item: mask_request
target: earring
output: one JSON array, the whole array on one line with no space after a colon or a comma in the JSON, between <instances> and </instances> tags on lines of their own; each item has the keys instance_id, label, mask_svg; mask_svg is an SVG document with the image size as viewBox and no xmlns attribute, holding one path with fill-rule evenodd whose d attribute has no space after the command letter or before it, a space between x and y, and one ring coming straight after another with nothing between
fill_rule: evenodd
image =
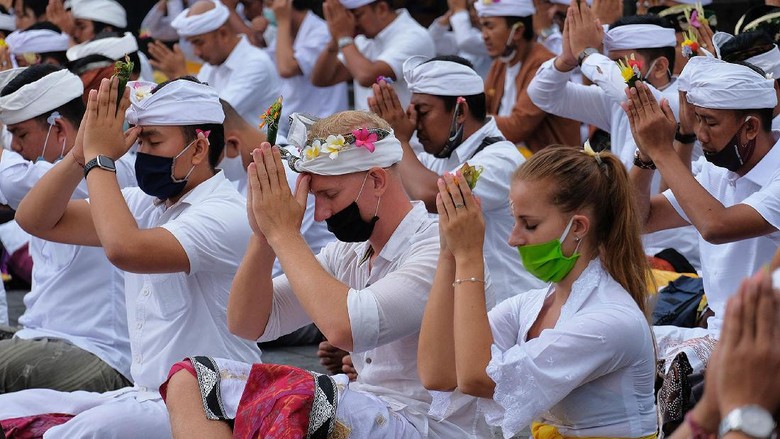
<instances>
[{"instance_id":1,"label":"earring","mask_svg":"<svg viewBox=\"0 0 780 439\"><path fill-rule=\"evenodd\" d=\"M575 239L574 239L576 243L578 243L582 240L581 239L580 237L575 237Z\"/></svg>"}]
</instances>

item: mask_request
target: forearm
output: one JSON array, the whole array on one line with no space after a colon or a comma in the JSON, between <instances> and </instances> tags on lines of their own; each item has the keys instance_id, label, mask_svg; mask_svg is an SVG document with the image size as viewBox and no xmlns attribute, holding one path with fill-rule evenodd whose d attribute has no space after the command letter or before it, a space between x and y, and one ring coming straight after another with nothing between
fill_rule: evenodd
<instances>
[{"instance_id":1,"label":"forearm","mask_svg":"<svg viewBox=\"0 0 780 439\"><path fill-rule=\"evenodd\" d=\"M334 85L338 83L337 79L338 67L341 63L338 58L338 47L336 41L331 41L326 48L320 55L316 62L311 74L311 80L313 85L319 87L325 87Z\"/></svg>"},{"instance_id":2,"label":"forearm","mask_svg":"<svg viewBox=\"0 0 780 439\"><path fill-rule=\"evenodd\" d=\"M276 47L275 54L277 71L282 78L290 78L302 74L298 63L294 56L293 43L291 32L291 24L289 20L278 21L278 31L276 39Z\"/></svg>"},{"instance_id":3,"label":"forearm","mask_svg":"<svg viewBox=\"0 0 780 439\"><path fill-rule=\"evenodd\" d=\"M457 379L459 389L464 393L481 397L489 398L493 396L495 384L487 374L486 369L491 357L491 348L493 341L492 333L488 321L485 296L485 284L481 282L465 281L454 287L454 332ZM455 279L485 278L484 261L480 252L462 259L456 259Z\"/></svg>"},{"instance_id":4,"label":"forearm","mask_svg":"<svg viewBox=\"0 0 780 439\"><path fill-rule=\"evenodd\" d=\"M95 230L108 258L117 266L124 269L122 261L133 258L135 252L139 258L149 249L139 248L142 241L138 235L140 231L135 219L125 201L115 173L96 168L88 174L86 179L89 192L92 217Z\"/></svg>"},{"instance_id":5,"label":"forearm","mask_svg":"<svg viewBox=\"0 0 780 439\"><path fill-rule=\"evenodd\" d=\"M273 250L264 240L253 234L250 239L245 255L234 278L229 296L227 309L228 329L235 335L250 340L257 340L265 332L271 312L273 303L273 287L272 274L275 257Z\"/></svg>"},{"instance_id":6,"label":"forearm","mask_svg":"<svg viewBox=\"0 0 780 439\"><path fill-rule=\"evenodd\" d=\"M73 193L83 178L83 169L76 161L72 154L68 154L65 159L61 161L46 173L21 201L16 212L15 218L19 225L29 233L46 240L50 233L58 225L64 214Z\"/></svg>"},{"instance_id":7,"label":"forearm","mask_svg":"<svg viewBox=\"0 0 780 439\"><path fill-rule=\"evenodd\" d=\"M429 212L436 213L436 196L438 193L437 181L440 176L434 172L425 167L417 158L414 151L408 142L402 142L403 150L403 157L401 162L400 171L405 188L412 200L420 200L424 202Z\"/></svg>"},{"instance_id":8,"label":"forearm","mask_svg":"<svg viewBox=\"0 0 780 439\"><path fill-rule=\"evenodd\" d=\"M336 279L323 268L300 233L289 233L282 235L268 238L271 246L274 250L289 281L293 291L301 306L307 314L322 332L332 345L344 350L351 351L353 347L352 330L348 311L347 298L350 287Z\"/></svg>"},{"instance_id":9,"label":"forearm","mask_svg":"<svg viewBox=\"0 0 780 439\"><path fill-rule=\"evenodd\" d=\"M255 33L254 29L247 25L235 10L231 10L228 22L231 28L238 34L244 34L249 38L253 37Z\"/></svg>"},{"instance_id":10,"label":"forearm","mask_svg":"<svg viewBox=\"0 0 780 439\"><path fill-rule=\"evenodd\" d=\"M418 348L418 373L424 386L430 390L448 391L457 387L457 376L455 366L455 356L453 326L454 322L454 300L452 283L455 278L455 264L449 251L444 252L440 256L433 284L425 309L422 322Z\"/></svg>"},{"instance_id":11,"label":"forearm","mask_svg":"<svg viewBox=\"0 0 780 439\"><path fill-rule=\"evenodd\" d=\"M369 87L376 82L377 76L392 76L394 80L394 74L390 74L382 69L379 62L373 62L367 58L356 48L355 44L350 44L342 49L345 62L344 64L352 76L362 87Z\"/></svg>"},{"instance_id":12,"label":"forearm","mask_svg":"<svg viewBox=\"0 0 780 439\"><path fill-rule=\"evenodd\" d=\"M639 215L640 223L643 227L646 226L650 215L650 196L653 174L655 173L651 170L647 170L634 166L629 170L629 174L635 193L636 207Z\"/></svg>"}]
</instances>

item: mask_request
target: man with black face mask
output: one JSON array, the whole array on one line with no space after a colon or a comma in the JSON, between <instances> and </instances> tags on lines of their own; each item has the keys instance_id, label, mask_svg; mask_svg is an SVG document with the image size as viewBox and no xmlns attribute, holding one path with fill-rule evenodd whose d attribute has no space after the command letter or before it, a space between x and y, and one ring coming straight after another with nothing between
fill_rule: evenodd
<instances>
[{"instance_id":1,"label":"man with black face mask","mask_svg":"<svg viewBox=\"0 0 780 439\"><path fill-rule=\"evenodd\" d=\"M466 398L462 410L436 421L428 414L431 398L419 379L416 371L418 339L424 309L436 270L435 266L440 247L437 222L429 217L422 202L410 202L397 167L403 151L387 122L370 112L345 111L316 122L307 129L295 114L287 140L301 149L301 160L294 160L292 168L302 172L294 196L287 185L279 150L265 143L253 152L254 162L249 167L250 188L247 202L253 233L246 254L232 286L228 308L228 323L233 333L249 340L270 340L314 322L333 345L351 352L358 379L351 383L345 374L331 377L339 389L339 402L335 410L339 423L355 437L486 437L487 431L475 432L477 415L473 399ZM192 403L192 392L209 385L186 370L174 373L169 381L167 401L175 436L188 437L197 433L204 437L217 437L227 424L207 420L201 405ZM256 402L263 404L266 386L257 386L255 370L265 365L241 365L216 359L211 363L234 372L221 375L222 386L216 397L229 413L241 412ZM315 195L315 220L324 221L341 242L328 244L317 256L312 253L299 231L308 191ZM271 279L274 256L279 258L285 274ZM236 417L236 430L246 417ZM309 372L299 370L295 373L312 378ZM264 429L257 436L266 437Z\"/></svg>"},{"instance_id":2,"label":"man with black face mask","mask_svg":"<svg viewBox=\"0 0 780 439\"><path fill-rule=\"evenodd\" d=\"M637 164L630 172L636 186L647 232L692 224L698 231L704 289L714 316L708 319L708 330L713 337L718 338L727 300L738 290L740 279L750 276L770 261L780 242L780 184L778 131L771 131L772 112L777 102L773 81L753 65L734 64L701 55L690 60L678 80L687 100L689 111L696 112L693 132L701 143L706 161L696 176L674 149L682 147L680 138L675 139L676 125L668 103L664 99L660 108L644 83L632 89L626 109L631 123L632 132L640 151ZM663 344L702 335L694 331L670 328L661 332L657 331L663 356ZM662 194L650 197L650 182L654 166L658 169L670 188Z\"/></svg>"},{"instance_id":3,"label":"man with black face mask","mask_svg":"<svg viewBox=\"0 0 780 439\"><path fill-rule=\"evenodd\" d=\"M424 201L430 212L436 212L437 181L445 172L455 172L466 163L483 170L474 192L480 199L486 222L485 259L492 278L497 284L515 286L503 290L507 296L497 298L501 300L524 291L543 287L543 283L526 271L518 257L516 249L508 245L506 239L515 224L509 204L509 184L513 173L525 160L514 144L506 140L497 127L494 116L486 116L485 95L482 91L481 79L465 59L455 56L441 56L429 60L423 57L411 57L404 65L404 77L412 93L412 103L409 118L404 112L391 86L384 83L374 85L374 97L369 102L373 110L391 123L404 148L404 157L399 166L405 187L411 198ZM408 143L414 130L425 151L417 155Z\"/></svg>"}]
</instances>

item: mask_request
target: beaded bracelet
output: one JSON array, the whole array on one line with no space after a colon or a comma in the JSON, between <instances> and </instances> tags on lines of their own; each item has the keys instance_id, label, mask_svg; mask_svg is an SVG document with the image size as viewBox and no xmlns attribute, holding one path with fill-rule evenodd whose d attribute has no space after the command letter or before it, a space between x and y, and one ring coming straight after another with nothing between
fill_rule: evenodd
<instances>
[{"instance_id":1,"label":"beaded bracelet","mask_svg":"<svg viewBox=\"0 0 780 439\"><path fill-rule=\"evenodd\" d=\"M480 283L485 284L485 280L474 277L470 277L472 278L456 279L452 284L453 289L456 286L466 282L476 282Z\"/></svg>"}]
</instances>

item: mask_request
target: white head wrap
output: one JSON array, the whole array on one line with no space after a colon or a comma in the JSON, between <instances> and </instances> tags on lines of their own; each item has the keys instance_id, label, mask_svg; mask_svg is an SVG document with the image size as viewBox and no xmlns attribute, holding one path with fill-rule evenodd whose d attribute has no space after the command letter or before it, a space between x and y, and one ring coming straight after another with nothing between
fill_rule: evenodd
<instances>
[{"instance_id":1,"label":"white head wrap","mask_svg":"<svg viewBox=\"0 0 780 439\"><path fill-rule=\"evenodd\" d=\"M374 167L386 168L401 161L403 154L403 150L400 142L394 135L392 131L384 138L371 143L372 148L357 145L353 143L346 143L343 134L332 135L324 139L316 139L311 142L307 141L308 129L316 120L298 113L293 113L290 117L290 129L288 133L288 141L301 152L301 159L294 161L291 168L298 172L305 172L319 175L334 176L366 171Z\"/></svg>"},{"instance_id":2,"label":"white head wrap","mask_svg":"<svg viewBox=\"0 0 780 439\"><path fill-rule=\"evenodd\" d=\"M131 104L126 113L126 120L133 125L143 125L178 126L208 124L223 124L225 116L219 100L219 96L215 89L207 85L185 80L177 80L169 83L151 95L152 84L140 81L132 81L127 83L131 89L130 98Z\"/></svg>"},{"instance_id":3,"label":"white head wrap","mask_svg":"<svg viewBox=\"0 0 780 439\"><path fill-rule=\"evenodd\" d=\"M90 55L101 55L114 60L118 60L123 58L125 54L137 52L139 49L136 39L131 33L127 32L123 37L108 37L90 41L74 46L67 50L66 54L69 61L74 61Z\"/></svg>"},{"instance_id":4,"label":"white head wrap","mask_svg":"<svg viewBox=\"0 0 780 439\"><path fill-rule=\"evenodd\" d=\"M665 28L657 25L649 24L630 24L616 27L607 31L604 36L604 43L606 51L619 50L648 49L656 48L673 47L677 45L675 30L671 28Z\"/></svg>"},{"instance_id":5,"label":"white head wrap","mask_svg":"<svg viewBox=\"0 0 780 439\"><path fill-rule=\"evenodd\" d=\"M113 0L80 0L72 2L71 9L71 13L75 19L84 19L103 23L123 29L127 27L127 22L126 11L120 4Z\"/></svg>"},{"instance_id":6,"label":"white head wrap","mask_svg":"<svg viewBox=\"0 0 780 439\"><path fill-rule=\"evenodd\" d=\"M0 91L11 81L22 72L28 68L26 67L18 67L20 68L15 68L7 70L0 72Z\"/></svg>"},{"instance_id":7,"label":"white head wrap","mask_svg":"<svg viewBox=\"0 0 780 439\"><path fill-rule=\"evenodd\" d=\"M84 89L80 78L67 70L63 69L49 74L38 80L23 86L13 93L0 97L0 121L7 125L19 123L47 113L73 100L82 96Z\"/></svg>"},{"instance_id":8,"label":"white head wrap","mask_svg":"<svg viewBox=\"0 0 780 439\"><path fill-rule=\"evenodd\" d=\"M777 104L777 98L774 89L774 80L766 78L746 66L726 62L713 57L699 56L690 59L683 70L678 81L680 81L679 89L687 92L687 102L700 107L711 109L728 109L733 110L774 108Z\"/></svg>"},{"instance_id":9,"label":"white head wrap","mask_svg":"<svg viewBox=\"0 0 780 439\"><path fill-rule=\"evenodd\" d=\"M49 29L32 29L34 30L18 31L12 32L5 40L12 54L60 52L67 51L69 46L69 36Z\"/></svg>"},{"instance_id":10,"label":"white head wrap","mask_svg":"<svg viewBox=\"0 0 780 439\"><path fill-rule=\"evenodd\" d=\"M775 44L772 49L766 52L756 55L745 60L747 62L761 68L766 74L771 74L773 79L780 79L780 51ZM712 38L713 43L715 46L716 58L722 59L721 49L723 45L736 38L732 35L725 32L716 32Z\"/></svg>"},{"instance_id":11,"label":"white head wrap","mask_svg":"<svg viewBox=\"0 0 780 439\"><path fill-rule=\"evenodd\" d=\"M536 11L534 6L532 0L501 0L500 2L495 0L477 0L474 5L477 12L480 17L521 17L532 16Z\"/></svg>"},{"instance_id":12,"label":"white head wrap","mask_svg":"<svg viewBox=\"0 0 780 439\"><path fill-rule=\"evenodd\" d=\"M403 75L409 90L413 93L420 93L438 96L467 96L476 95L484 92L484 84L482 78L471 68L455 62L438 60L427 62L428 58L419 55L408 58L403 65Z\"/></svg>"},{"instance_id":13,"label":"white head wrap","mask_svg":"<svg viewBox=\"0 0 780 439\"><path fill-rule=\"evenodd\" d=\"M15 22L15 17L12 15L4 14L0 14L0 30L9 31L13 31L16 29Z\"/></svg>"},{"instance_id":14,"label":"white head wrap","mask_svg":"<svg viewBox=\"0 0 780 439\"><path fill-rule=\"evenodd\" d=\"M174 18L170 25L178 32L180 37L185 38L208 33L218 29L227 22L230 14L229 9L218 0L212 0L215 7L200 14L190 15L190 8L185 9Z\"/></svg>"},{"instance_id":15,"label":"white head wrap","mask_svg":"<svg viewBox=\"0 0 780 439\"><path fill-rule=\"evenodd\" d=\"M351 9L350 10L358 8L372 3L376 1L377 0L340 0L341 4L347 9Z\"/></svg>"}]
</instances>

